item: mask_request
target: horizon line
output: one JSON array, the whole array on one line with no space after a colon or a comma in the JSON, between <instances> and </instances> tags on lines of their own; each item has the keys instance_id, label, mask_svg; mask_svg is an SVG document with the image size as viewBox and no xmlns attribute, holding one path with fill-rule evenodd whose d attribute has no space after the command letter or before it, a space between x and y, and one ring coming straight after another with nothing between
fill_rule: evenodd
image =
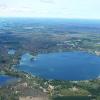
<instances>
[{"instance_id":1,"label":"horizon line","mask_svg":"<svg viewBox=\"0 0 100 100\"><path fill-rule=\"evenodd\" d=\"M70 19L74 20L72 19L81 20L100 20L100 18L80 18L76 17L78 18L73 18L61 17L30 17L18 16L0 16L0 18L17 18L22 19L20 18L31 19L67 19L72 20Z\"/></svg>"}]
</instances>

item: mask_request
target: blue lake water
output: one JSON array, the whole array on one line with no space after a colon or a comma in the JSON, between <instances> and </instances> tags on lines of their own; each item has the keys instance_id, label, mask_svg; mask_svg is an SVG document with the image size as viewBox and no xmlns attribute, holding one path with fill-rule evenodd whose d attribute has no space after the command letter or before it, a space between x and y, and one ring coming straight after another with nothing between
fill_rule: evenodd
<instances>
[{"instance_id":1,"label":"blue lake water","mask_svg":"<svg viewBox=\"0 0 100 100\"><path fill-rule=\"evenodd\" d=\"M0 75L0 85L5 85L12 81L16 79L16 78L10 76L4 75Z\"/></svg>"},{"instance_id":2,"label":"blue lake water","mask_svg":"<svg viewBox=\"0 0 100 100\"><path fill-rule=\"evenodd\" d=\"M27 53L23 55L22 55L19 66L17 66L17 69L27 72L32 73L34 75L42 77L48 79L66 80L82 80L93 79L97 78L100 74L100 57L89 53L83 52L65 52L61 53L56 53L42 54L38 54L38 55L34 57L28 53Z\"/></svg>"}]
</instances>

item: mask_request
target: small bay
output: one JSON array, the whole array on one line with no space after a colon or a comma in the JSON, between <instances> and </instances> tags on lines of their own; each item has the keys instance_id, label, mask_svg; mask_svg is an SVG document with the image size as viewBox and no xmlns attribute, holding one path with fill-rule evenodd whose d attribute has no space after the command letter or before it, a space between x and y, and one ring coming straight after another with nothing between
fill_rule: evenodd
<instances>
[{"instance_id":1,"label":"small bay","mask_svg":"<svg viewBox=\"0 0 100 100\"><path fill-rule=\"evenodd\" d=\"M5 85L9 83L11 83L15 80L17 80L17 78L11 76L5 75L0 75L0 86Z\"/></svg>"}]
</instances>

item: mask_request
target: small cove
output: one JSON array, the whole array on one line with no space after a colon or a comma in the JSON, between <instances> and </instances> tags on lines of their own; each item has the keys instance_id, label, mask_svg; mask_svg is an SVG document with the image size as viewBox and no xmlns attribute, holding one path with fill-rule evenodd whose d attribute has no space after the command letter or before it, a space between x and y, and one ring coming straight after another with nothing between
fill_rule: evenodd
<instances>
[{"instance_id":1,"label":"small cove","mask_svg":"<svg viewBox=\"0 0 100 100\"><path fill-rule=\"evenodd\" d=\"M5 85L9 83L11 83L15 80L17 80L17 78L11 76L5 75L0 75L0 86Z\"/></svg>"}]
</instances>

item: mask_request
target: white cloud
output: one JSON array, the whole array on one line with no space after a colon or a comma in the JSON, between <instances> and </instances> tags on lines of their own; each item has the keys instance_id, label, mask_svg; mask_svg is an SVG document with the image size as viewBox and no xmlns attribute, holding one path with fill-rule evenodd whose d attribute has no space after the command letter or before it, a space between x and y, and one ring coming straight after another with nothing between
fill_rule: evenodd
<instances>
[{"instance_id":1,"label":"white cloud","mask_svg":"<svg viewBox=\"0 0 100 100\"><path fill-rule=\"evenodd\" d=\"M55 4L54 0L40 0L40 2L53 4L54 2Z\"/></svg>"},{"instance_id":2,"label":"white cloud","mask_svg":"<svg viewBox=\"0 0 100 100\"><path fill-rule=\"evenodd\" d=\"M0 16L11 16L28 17L58 17L75 18L100 18L100 14L99 11L100 7L99 4L100 6L100 1L98 0L8 0L10 1L6 0L0 0Z\"/></svg>"}]
</instances>

